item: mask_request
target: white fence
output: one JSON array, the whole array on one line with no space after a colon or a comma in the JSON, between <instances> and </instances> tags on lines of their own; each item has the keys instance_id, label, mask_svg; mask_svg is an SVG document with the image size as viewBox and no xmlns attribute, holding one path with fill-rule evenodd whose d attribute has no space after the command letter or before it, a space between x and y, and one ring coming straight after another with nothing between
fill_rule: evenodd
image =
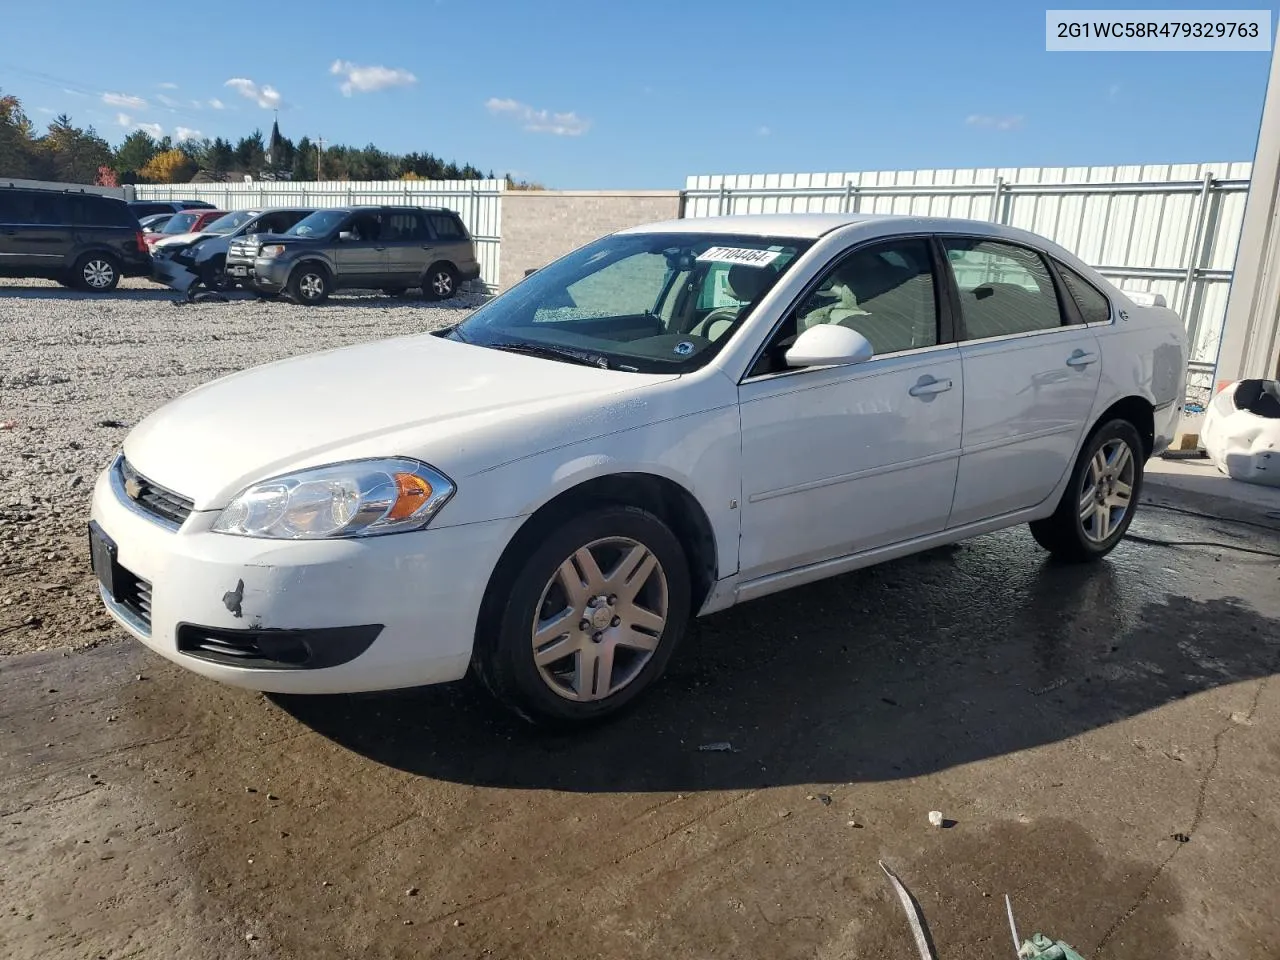
<instances>
[{"instance_id":1,"label":"white fence","mask_svg":"<svg viewBox=\"0 0 1280 960\"><path fill-rule=\"evenodd\" d=\"M1124 289L1161 292L1187 323L1193 372L1203 376L1216 360L1252 164L1224 162L1168 165L899 171L889 172L691 176L686 180L685 217L749 213L794 212L849 212L906 214L991 220L1034 231L1066 247Z\"/></svg>"},{"instance_id":2,"label":"white fence","mask_svg":"<svg viewBox=\"0 0 1280 960\"><path fill-rule=\"evenodd\" d=\"M223 210L254 209L278 206L329 207L364 204L435 206L451 209L460 215L475 239L482 280L490 289L496 289L499 277L501 225L501 198L505 184L502 180L438 181L414 180L385 181L268 181L159 185L136 185L137 199L176 200L180 199L201 200L213 203Z\"/></svg>"}]
</instances>

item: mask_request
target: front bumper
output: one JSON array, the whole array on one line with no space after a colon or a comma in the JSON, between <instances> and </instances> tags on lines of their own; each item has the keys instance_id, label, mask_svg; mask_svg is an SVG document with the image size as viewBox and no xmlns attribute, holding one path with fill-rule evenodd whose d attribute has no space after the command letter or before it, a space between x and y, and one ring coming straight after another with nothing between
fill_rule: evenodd
<instances>
[{"instance_id":1,"label":"front bumper","mask_svg":"<svg viewBox=\"0 0 1280 960\"><path fill-rule=\"evenodd\" d=\"M154 257L151 266L151 279L180 292L184 292L196 281L197 277L193 271L175 259L168 257Z\"/></svg>"},{"instance_id":2,"label":"front bumper","mask_svg":"<svg viewBox=\"0 0 1280 960\"><path fill-rule=\"evenodd\" d=\"M256 258L253 263L249 280L256 289L271 293L277 293L282 292L287 284L292 263L273 258Z\"/></svg>"},{"instance_id":3,"label":"front bumper","mask_svg":"<svg viewBox=\"0 0 1280 960\"><path fill-rule=\"evenodd\" d=\"M459 679L465 674L471 655L479 608L492 570L520 521L516 518L360 539L321 541L277 541L211 533L217 511L193 512L176 531L154 520L124 494L109 468L100 475L94 490L91 518L115 544L119 569L146 586L144 606L120 604L102 592L108 611L126 630L152 650L194 672L236 686L282 693L339 693L410 687ZM209 654L221 641L233 645L262 636L283 642L312 638L326 630L336 645L358 642L379 625L366 648L334 666L232 662ZM345 659L342 649L328 661Z\"/></svg>"}]
</instances>

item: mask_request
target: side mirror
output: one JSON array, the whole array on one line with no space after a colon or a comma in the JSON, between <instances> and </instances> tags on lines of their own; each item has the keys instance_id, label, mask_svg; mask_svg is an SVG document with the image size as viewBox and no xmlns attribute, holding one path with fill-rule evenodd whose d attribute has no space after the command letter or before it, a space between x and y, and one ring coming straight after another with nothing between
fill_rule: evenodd
<instances>
[{"instance_id":1,"label":"side mirror","mask_svg":"<svg viewBox=\"0 0 1280 960\"><path fill-rule=\"evenodd\" d=\"M356 235L353 231L339 231L338 237L339 241L348 242L356 240Z\"/></svg>"},{"instance_id":2,"label":"side mirror","mask_svg":"<svg viewBox=\"0 0 1280 960\"><path fill-rule=\"evenodd\" d=\"M818 324L804 331L785 354L786 363L792 367L834 366L857 364L871 359L874 353L872 346L862 334L850 328L834 324Z\"/></svg>"}]
</instances>

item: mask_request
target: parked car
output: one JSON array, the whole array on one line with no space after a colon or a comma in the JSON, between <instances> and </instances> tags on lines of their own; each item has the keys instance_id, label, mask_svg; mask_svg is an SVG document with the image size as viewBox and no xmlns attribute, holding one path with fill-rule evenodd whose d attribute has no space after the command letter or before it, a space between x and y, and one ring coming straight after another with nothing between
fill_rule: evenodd
<instances>
[{"instance_id":1,"label":"parked car","mask_svg":"<svg viewBox=\"0 0 1280 960\"><path fill-rule=\"evenodd\" d=\"M153 279L183 292L199 279L206 287L226 286L226 259L231 244L235 238L262 233L282 233L314 211L310 208L278 208L269 210L234 211L207 223L200 231L164 237L153 245ZM229 285L236 286L241 284L237 281Z\"/></svg>"},{"instance_id":2,"label":"parked car","mask_svg":"<svg viewBox=\"0 0 1280 960\"><path fill-rule=\"evenodd\" d=\"M136 200L128 202L130 208L139 220L147 216L164 213L174 213L189 209L214 209L214 204L208 202L195 200L162 201L150 200Z\"/></svg>"},{"instance_id":3,"label":"parked car","mask_svg":"<svg viewBox=\"0 0 1280 960\"><path fill-rule=\"evenodd\" d=\"M123 200L88 192L0 187L0 276L44 278L95 292L114 290L121 276L148 275L151 262L139 224Z\"/></svg>"},{"instance_id":4,"label":"parked car","mask_svg":"<svg viewBox=\"0 0 1280 960\"><path fill-rule=\"evenodd\" d=\"M145 233L158 232L173 215L172 213L164 213L160 214L154 214L139 218L139 224Z\"/></svg>"},{"instance_id":5,"label":"parked car","mask_svg":"<svg viewBox=\"0 0 1280 960\"><path fill-rule=\"evenodd\" d=\"M807 214L688 219L619 231L548 264L450 329L306 355L229 375L168 404L135 426L93 492L91 544L103 597L113 617L153 650L203 676L252 689L299 693L361 691L454 681L470 670L523 717L558 722L589 721L623 708L662 674L692 614L705 615L756 597L1023 522L1040 544L1065 561L1097 561L1120 543L1141 498L1144 462L1168 447L1180 416L1187 356L1182 320L1155 297L1123 292L1062 247L1026 231L986 222L908 217Z\"/></svg>"},{"instance_id":6,"label":"parked car","mask_svg":"<svg viewBox=\"0 0 1280 960\"><path fill-rule=\"evenodd\" d=\"M397 206L357 206L318 210L281 234L252 236L233 242L227 257L227 275L264 295L288 294L295 302L307 305L321 304L335 289L352 288L381 289L396 296L411 288L421 288L425 299L440 300L454 296L460 283L481 276L474 241L457 214L446 209Z\"/></svg>"},{"instance_id":7,"label":"parked car","mask_svg":"<svg viewBox=\"0 0 1280 960\"><path fill-rule=\"evenodd\" d=\"M224 215L225 211L216 210L195 209L174 213L159 231L144 234L144 239L149 248L153 249L157 243L166 238L181 235L200 232L204 226L211 223Z\"/></svg>"}]
</instances>

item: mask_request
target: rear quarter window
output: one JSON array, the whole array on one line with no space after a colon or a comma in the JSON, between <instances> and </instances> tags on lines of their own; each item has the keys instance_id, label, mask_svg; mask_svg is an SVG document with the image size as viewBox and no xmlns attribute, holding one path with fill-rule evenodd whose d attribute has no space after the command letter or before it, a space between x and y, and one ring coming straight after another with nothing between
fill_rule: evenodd
<instances>
[{"instance_id":1,"label":"rear quarter window","mask_svg":"<svg viewBox=\"0 0 1280 960\"><path fill-rule=\"evenodd\" d=\"M447 214L428 214L428 221L436 237L442 240L461 240L466 238L465 228L457 217Z\"/></svg>"},{"instance_id":2,"label":"rear quarter window","mask_svg":"<svg viewBox=\"0 0 1280 960\"><path fill-rule=\"evenodd\" d=\"M1057 263L1058 270L1085 323L1105 323L1110 321L1110 305L1108 300L1099 290L1077 273L1061 263Z\"/></svg>"}]
</instances>

